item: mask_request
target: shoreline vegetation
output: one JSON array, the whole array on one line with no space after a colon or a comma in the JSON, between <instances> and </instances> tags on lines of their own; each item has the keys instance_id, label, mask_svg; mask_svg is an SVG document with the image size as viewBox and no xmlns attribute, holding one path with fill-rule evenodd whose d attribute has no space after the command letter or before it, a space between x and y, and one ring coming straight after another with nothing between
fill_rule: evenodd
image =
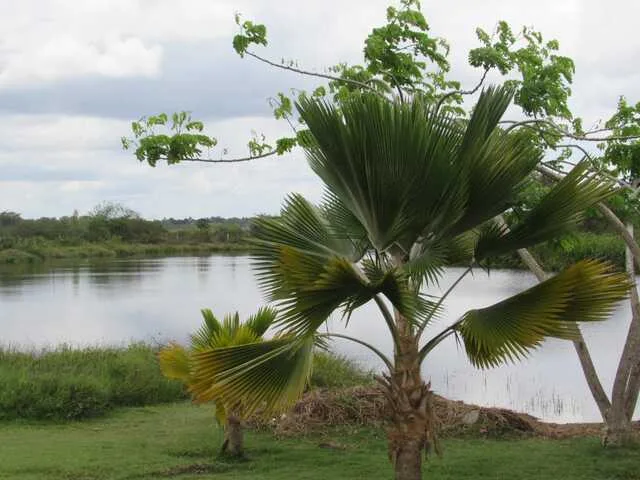
<instances>
[{"instance_id":1,"label":"shoreline vegetation","mask_svg":"<svg viewBox=\"0 0 640 480\"><path fill-rule=\"evenodd\" d=\"M83 260L121 258L176 256L194 255L200 256L218 253L234 253L243 254L248 252L250 248L249 243L159 243L155 244L135 243L125 243L117 241L99 242L68 246L47 242L37 246L22 248L10 248L0 250L0 264L10 265L15 264L29 264L40 263L58 260Z\"/></svg>"},{"instance_id":2,"label":"shoreline vegetation","mask_svg":"<svg viewBox=\"0 0 640 480\"><path fill-rule=\"evenodd\" d=\"M222 253L248 254L251 247L253 218L224 218L220 217L152 220L143 219L136 213L118 204L103 203L99 205L86 215L81 216L74 212L72 216L56 218L24 219L19 213L4 211L0 213L0 265L25 264L34 264L58 260L84 260L134 257L195 255L200 256ZM548 271L557 271L584 258L593 258L609 261L620 268L624 268L624 243L614 234L608 233L596 222L592 221L560 240L535 246L531 251ZM518 255L514 254L489 259L486 265L492 268L504 268L521 269L525 268ZM455 259L451 259L451 266L461 265Z\"/></svg>"},{"instance_id":3,"label":"shoreline vegetation","mask_svg":"<svg viewBox=\"0 0 640 480\"><path fill-rule=\"evenodd\" d=\"M155 256L208 255L216 253L248 254L253 236L253 218L224 218L220 217L148 220L119 204L104 203L99 205L86 215L79 215L76 211L72 216L56 218L25 219L17 212L0 211L0 265L31 264L59 260L82 260ZM559 240L539 245L530 250L548 271L558 271L586 257L609 261L620 268L624 268L624 242L614 234L607 233L601 224L591 219L578 230ZM514 254L489 259L486 265L492 268L506 268L521 269L525 268L518 255ZM454 259L450 259L452 267L461 264Z\"/></svg>"},{"instance_id":4,"label":"shoreline vegetation","mask_svg":"<svg viewBox=\"0 0 640 480\"><path fill-rule=\"evenodd\" d=\"M123 346L102 345L79 347L63 344L56 347L30 348L0 345L0 422L29 422L62 423L108 417L121 407L146 407L188 401L189 395L182 382L166 378L159 367L158 353L164 345L136 342ZM315 353L312 374L304 395L287 413L276 420L258 415L248 421L249 426L260 431L271 431L280 437L321 432L326 427L338 427L346 425L376 426L385 418L385 402L382 393L377 389L373 371L364 369L361 365L346 356L329 351L319 350ZM443 420L440 430L446 437L472 433L494 438L506 436L538 436L548 438L564 438L583 435L598 435L602 424L593 422L558 424L541 421L528 414L497 407L484 407L436 396L434 406Z\"/></svg>"},{"instance_id":5,"label":"shoreline vegetation","mask_svg":"<svg viewBox=\"0 0 640 480\"><path fill-rule=\"evenodd\" d=\"M218 252L246 252L249 248L251 220L244 218L224 218L220 217L152 220L145 219L135 212L118 204L103 203L99 205L86 215L79 215L76 211L71 216L55 218L24 219L19 213L7 211L0 212L0 264L11 264L40 263L57 259L74 260L155 256L206 255Z\"/></svg>"},{"instance_id":6,"label":"shoreline vegetation","mask_svg":"<svg viewBox=\"0 0 640 480\"><path fill-rule=\"evenodd\" d=\"M118 407L136 407L154 405L185 400L189 397L181 381L167 379L161 372L157 356L161 346L139 342L124 346L100 346L78 347L63 345L53 348L31 349L16 346L0 347L0 421L14 420L59 421L80 420L105 416ZM337 389L371 385L373 374L346 357L334 353L319 351L316 355L313 374L309 384L311 389Z\"/></svg>"}]
</instances>

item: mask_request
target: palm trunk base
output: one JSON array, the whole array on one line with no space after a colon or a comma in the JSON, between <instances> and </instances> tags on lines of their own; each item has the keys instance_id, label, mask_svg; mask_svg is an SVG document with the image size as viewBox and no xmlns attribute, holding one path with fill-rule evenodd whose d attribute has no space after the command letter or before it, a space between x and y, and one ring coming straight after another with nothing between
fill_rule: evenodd
<instances>
[{"instance_id":1,"label":"palm trunk base","mask_svg":"<svg viewBox=\"0 0 640 480\"><path fill-rule=\"evenodd\" d=\"M416 382L398 382L388 376L377 378L387 399L390 418L387 429L388 449L389 457L394 468L396 480L420 480L422 476L422 463L423 455L431 450L439 451L436 434L436 425L433 407L433 394L430 389L430 385L425 383L418 377Z\"/></svg>"},{"instance_id":2,"label":"palm trunk base","mask_svg":"<svg viewBox=\"0 0 640 480\"><path fill-rule=\"evenodd\" d=\"M407 432L399 432L395 429L388 430L389 453L392 458L392 462L394 467L396 480L422 480L422 458L425 442L424 434L415 439Z\"/></svg>"},{"instance_id":3,"label":"palm trunk base","mask_svg":"<svg viewBox=\"0 0 640 480\"><path fill-rule=\"evenodd\" d=\"M221 450L221 455L233 457L244 457L244 447L242 423L240 419L234 415L230 415L227 420L227 425L226 423L224 441Z\"/></svg>"}]
</instances>

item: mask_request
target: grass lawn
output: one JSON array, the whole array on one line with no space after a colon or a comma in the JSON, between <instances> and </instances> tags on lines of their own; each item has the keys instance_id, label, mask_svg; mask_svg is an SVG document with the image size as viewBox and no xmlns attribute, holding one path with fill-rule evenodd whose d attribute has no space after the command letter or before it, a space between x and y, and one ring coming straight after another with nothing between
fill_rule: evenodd
<instances>
[{"instance_id":1,"label":"grass lawn","mask_svg":"<svg viewBox=\"0 0 640 480\"><path fill-rule=\"evenodd\" d=\"M178 479L283 479L391 479L391 469L387 461L385 441L381 432L367 429L333 431L328 435L276 441L270 434L249 432L245 440L250 460L237 463L215 460L221 434L215 425L210 409L183 403L162 406L122 409L105 419L64 424L0 423L0 479L88 480L173 478ZM535 439L517 440L450 439L444 442L445 454L442 459L434 458L427 463L425 479L483 479L640 480L640 449L603 450L595 437L559 441Z\"/></svg>"}]
</instances>

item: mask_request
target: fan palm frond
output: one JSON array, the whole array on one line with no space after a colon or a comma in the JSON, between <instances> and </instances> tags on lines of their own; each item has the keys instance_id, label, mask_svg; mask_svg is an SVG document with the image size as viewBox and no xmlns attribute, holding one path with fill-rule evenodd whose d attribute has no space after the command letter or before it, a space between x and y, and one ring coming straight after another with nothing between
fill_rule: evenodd
<instances>
[{"instance_id":1,"label":"fan palm frond","mask_svg":"<svg viewBox=\"0 0 640 480\"><path fill-rule=\"evenodd\" d=\"M576 322L603 320L609 316L618 303L627 296L630 283L626 274L614 272L608 263L586 260L577 263L555 276L523 292L489 307L468 311L455 328L462 338L469 358L474 365L481 367L495 366L507 360L516 360L525 356L533 349L539 346L546 336L574 340L578 331Z\"/></svg>"},{"instance_id":2,"label":"fan palm frond","mask_svg":"<svg viewBox=\"0 0 640 480\"><path fill-rule=\"evenodd\" d=\"M520 223L508 229L502 226L495 225L486 228L478 241L476 248L476 259L480 259L531 246L554 238L566 232L576 225L584 216L585 210L604 200L614 193L612 182L589 173L587 163L583 162L577 166L559 182L543 198L526 216Z\"/></svg>"},{"instance_id":3,"label":"fan palm frond","mask_svg":"<svg viewBox=\"0 0 640 480\"><path fill-rule=\"evenodd\" d=\"M213 400L226 405L241 405L246 416L259 411L269 413L284 409L292 404L304 390L311 372L314 342L313 337L299 338L288 336L263 342L216 349L197 353L194 357L194 381L191 387L191 391L197 401L204 402Z\"/></svg>"}]
</instances>

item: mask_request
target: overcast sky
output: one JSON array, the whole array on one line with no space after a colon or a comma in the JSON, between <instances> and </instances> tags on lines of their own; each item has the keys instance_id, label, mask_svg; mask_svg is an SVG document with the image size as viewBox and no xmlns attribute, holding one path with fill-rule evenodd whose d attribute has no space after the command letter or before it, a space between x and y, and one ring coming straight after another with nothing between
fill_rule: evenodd
<instances>
[{"instance_id":1,"label":"overcast sky","mask_svg":"<svg viewBox=\"0 0 640 480\"><path fill-rule=\"evenodd\" d=\"M150 168L120 149L120 136L128 134L130 121L146 114L187 109L206 122L208 131L233 154L244 155L252 129L273 137L288 133L285 125L271 119L267 98L277 92L305 85L305 81L293 74L273 70L250 59L239 59L230 46L236 27L232 18L236 11L267 25L270 47L263 53L273 59L292 58L312 70L343 61L360 63L363 41L370 29L384 23L385 8L393 0L232 0L0 0L0 210L18 211L26 217L70 215L75 209L84 214L100 201L117 201L149 217L247 216L278 211L283 197L292 190L319 199L321 187L309 170L300 151L279 158L234 165L187 164ZM640 100L640 37L637 33L640 4L626 0L452 0L422 2L433 32L451 41L453 76L471 86L479 74L465 64L468 51L476 45L474 31L478 25L490 31L501 18L515 26L532 25L549 38L559 39L562 53L575 59L577 70L571 107L589 123L610 116L620 94L634 102Z\"/></svg>"}]
</instances>

